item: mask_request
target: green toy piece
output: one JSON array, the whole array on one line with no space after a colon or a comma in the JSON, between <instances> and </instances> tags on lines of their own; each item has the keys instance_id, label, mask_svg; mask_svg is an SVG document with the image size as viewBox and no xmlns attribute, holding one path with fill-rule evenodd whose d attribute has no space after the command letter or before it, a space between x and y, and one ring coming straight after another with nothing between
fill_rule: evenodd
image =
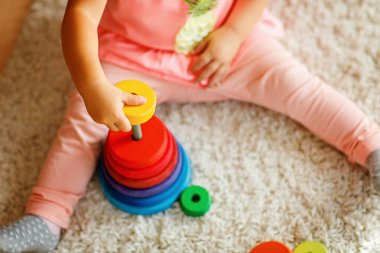
<instances>
[{"instance_id":1,"label":"green toy piece","mask_svg":"<svg viewBox=\"0 0 380 253\"><path fill-rule=\"evenodd\" d=\"M183 191L180 197L180 201L181 207L185 214L192 217L199 217L204 215L210 209L211 203L211 198L209 192L204 188L200 186L196 186L194 185L189 187Z\"/></svg>"}]
</instances>

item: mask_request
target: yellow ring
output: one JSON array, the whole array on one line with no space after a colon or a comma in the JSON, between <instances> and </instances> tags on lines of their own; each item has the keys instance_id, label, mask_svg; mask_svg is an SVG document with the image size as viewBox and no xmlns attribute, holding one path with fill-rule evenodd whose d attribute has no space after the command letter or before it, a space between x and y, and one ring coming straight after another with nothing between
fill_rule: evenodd
<instances>
[{"instance_id":1,"label":"yellow ring","mask_svg":"<svg viewBox=\"0 0 380 253\"><path fill-rule=\"evenodd\" d=\"M134 80L124 80L114 85L125 92L138 95L145 97L147 101L145 104L137 106L127 105L123 106L123 111L126 116L129 120L132 125L139 125L144 123L148 121L154 114L156 106L156 95L152 88L145 83L140 81Z\"/></svg>"},{"instance_id":2,"label":"yellow ring","mask_svg":"<svg viewBox=\"0 0 380 253\"><path fill-rule=\"evenodd\" d=\"M310 241L305 241L297 246L294 250L293 252L296 253L328 253L327 249L326 248L324 245L318 242Z\"/></svg>"}]
</instances>

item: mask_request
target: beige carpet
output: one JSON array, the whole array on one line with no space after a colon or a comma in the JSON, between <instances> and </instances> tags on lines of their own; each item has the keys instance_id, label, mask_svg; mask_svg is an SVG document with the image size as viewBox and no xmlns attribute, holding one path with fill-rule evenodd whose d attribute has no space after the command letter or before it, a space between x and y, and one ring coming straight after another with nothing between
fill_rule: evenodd
<instances>
[{"instance_id":1,"label":"beige carpet","mask_svg":"<svg viewBox=\"0 0 380 253\"><path fill-rule=\"evenodd\" d=\"M58 252L247 252L257 243L273 239L284 242L293 247L305 240L322 241L333 252L352 253L380 252L380 198L369 193L368 178L359 168L348 164L344 156L311 134L298 124L279 114L248 104L232 102L213 104L183 105L165 105L160 107L157 113L185 146L194 162L194 183L208 188L213 198L212 209L205 218L192 219L184 215L177 204L167 212L151 217L130 216L111 206L104 198L96 178L91 182L86 196L77 208L70 227L59 246ZM9 66L0 78L0 224L19 217L62 118L65 108L66 95L70 88L70 78L65 68L60 49L60 23L65 4L65 0L36 0L27 19ZM352 99L378 122L380 122L380 46L380 2L376 0L339 0L335 1L273 0L270 9L286 23L288 36L283 43L315 73Z\"/></svg>"}]
</instances>

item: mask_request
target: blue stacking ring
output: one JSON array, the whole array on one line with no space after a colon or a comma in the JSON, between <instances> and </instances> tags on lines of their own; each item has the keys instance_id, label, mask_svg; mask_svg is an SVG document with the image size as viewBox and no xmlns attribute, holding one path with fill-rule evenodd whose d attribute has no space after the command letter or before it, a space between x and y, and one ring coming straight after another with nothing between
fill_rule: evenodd
<instances>
[{"instance_id":1,"label":"blue stacking ring","mask_svg":"<svg viewBox=\"0 0 380 253\"><path fill-rule=\"evenodd\" d=\"M137 206L125 203L116 198L111 194L112 190L106 182L102 174L99 170L99 180L104 193L107 199L114 205L118 208L124 211L132 214L141 215L151 215L157 213L162 212L171 207L178 198L181 193L189 184L191 180L191 172L190 161L183 147L179 144L182 154L183 164L179 178L177 179L178 187L176 187L172 194L160 202L156 204L149 206Z\"/></svg>"},{"instance_id":2,"label":"blue stacking ring","mask_svg":"<svg viewBox=\"0 0 380 253\"><path fill-rule=\"evenodd\" d=\"M181 171L182 163L182 157L184 152L181 148L177 142L178 154L178 159L176 167L171 175L161 183L152 187L147 188L143 189L136 189L127 187L119 183L112 178L108 173L105 165L102 159L99 162L98 166L101 173L103 173L106 183L108 183L111 188L123 195L133 198L145 198L153 196L162 192L170 187L177 179Z\"/></svg>"}]
</instances>

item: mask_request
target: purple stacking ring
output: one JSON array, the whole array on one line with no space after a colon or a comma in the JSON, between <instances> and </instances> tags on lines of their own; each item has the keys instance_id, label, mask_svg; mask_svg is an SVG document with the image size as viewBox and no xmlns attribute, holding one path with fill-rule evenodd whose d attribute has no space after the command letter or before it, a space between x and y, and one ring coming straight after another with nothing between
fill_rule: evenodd
<instances>
[{"instance_id":1,"label":"purple stacking ring","mask_svg":"<svg viewBox=\"0 0 380 253\"><path fill-rule=\"evenodd\" d=\"M127 187L115 181L108 173L102 159L98 162L103 175L109 185L115 190L119 192L124 195L135 198L145 198L153 196L158 194L164 191L172 185L177 179L180 173L182 166L182 153L180 149L177 143L178 155L178 160L173 172L170 176L161 183L152 187L147 188L143 189L135 189Z\"/></svg>"}]
</instances>

